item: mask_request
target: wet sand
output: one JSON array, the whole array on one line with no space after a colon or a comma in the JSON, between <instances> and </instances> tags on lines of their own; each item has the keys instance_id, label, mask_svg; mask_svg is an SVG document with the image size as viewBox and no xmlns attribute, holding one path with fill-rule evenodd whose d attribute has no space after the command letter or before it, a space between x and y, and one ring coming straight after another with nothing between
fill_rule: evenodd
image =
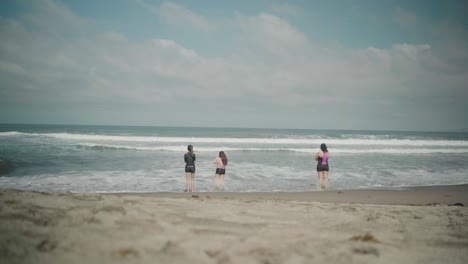
<instances>
[{"instance_id":1,"label":"wet sand","mask_svg":"<svg viewBox=\"0 0 468 264\"><path fill-rule=\"evenodd\" d=\"M448 205L458 203L463 203L468 205L468 184L464 185L440 186L411 187L403 188L398 190L384 189L344 190L316 191L306 192L212 192L194 193L201 196L209 196L213 198L248 200L256 199L261 200L303 201L312 202L339 203L381 204L392 205L422 205L435 204ZM124 196L128 195L146 197L173 198L190 198L193 193L167 192L160 192L156 193L113 193L112 195Z\"/></svg>"},{"instance_id":2,"label":"wet sand","mask_svg":"<svg viewBox=\"0 0 468 264\"><path fill-rule=\"evenodd\" d=\"M349 190L314 192L237 193L137 193L100 194L90 193L45 193L9 190L0 191L0 263L312 263L468 263L468 210L463 205L468 205L468 185L420 187L401 190Z\"/></svg>"}]
</instances>

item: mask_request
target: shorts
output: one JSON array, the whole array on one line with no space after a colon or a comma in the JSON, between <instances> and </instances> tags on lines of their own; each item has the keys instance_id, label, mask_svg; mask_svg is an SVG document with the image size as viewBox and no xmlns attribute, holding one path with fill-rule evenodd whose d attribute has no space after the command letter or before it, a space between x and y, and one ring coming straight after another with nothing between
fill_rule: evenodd
<instances>
[{"instance_id":1,"label":"shorts","mask_svg":"<svg viewBox=\"0 0 468 264\"><path fill-rule=\"evenodd\" d=\"M317 172L327 171L328 173L329 169L329 165L327 163L326 165L318 164L316 170L317 168Z\"/></svg>"},{"instance_id":2,"label":"shorts","mask_svg":"<svg viewBox=\"0 0 468 264\"><path fill-rule=\"evenodd\" d=\"M223 169L217 168L215 174L217 174L224 175L225 173L225 169Z\"/></svg>"},{"instance_id":3,"label":"shorts","mask_svg":"<svg viewBox=\"0 0 468 264\"><path fill-rule=\"evenodd\" d=\"M195 166L186 166L185 168L185 172L188 173L195 173Z\"/></svg>"}]
</instances>

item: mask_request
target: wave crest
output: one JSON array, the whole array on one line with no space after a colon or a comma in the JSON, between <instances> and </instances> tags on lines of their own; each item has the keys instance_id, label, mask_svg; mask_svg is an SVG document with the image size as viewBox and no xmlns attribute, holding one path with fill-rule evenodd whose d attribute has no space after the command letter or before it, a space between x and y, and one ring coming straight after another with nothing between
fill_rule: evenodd
<instances>
[{"instance_id":1,"label":"wave crest","mask_svg":"<svg viewBox=\"0 0 468 264\"><path fill-rule=\"evenodd\" d=\"M334 154L423 154L446 153L468 153L468 148L448 149L415 148L410 149L406 148L392 148L370 149L343 149L337 148L330 151ZM115 145L88 143L79 143L76 147L94 150L127 150L150 151L159 151L182 152L186 150L186 145L168 146L163 146L145 147L137 146ZM228 152L240 151L259 152L288 152L311 153L315 153L316 149L296 148L263 148L241 147L197 147L196 152L216 152L221 149Z\"/></svg>"},{"instance_id":2,"label":"wave crest","mask_svg":"<svg viewBox=\"0 0 468 264\"><path fill-rule=\"evenodd\" d=\"M332 138L328 139L318 138L236 138L232 137L228 138L220 137L166 137L154 136L108 135L84 134L62 133L27 133L13 131L9 132L0 132L0 136L23 136L46 137L59 139L63 140L107 142L134 142L173 143L189 144L204 143L242 144L263 145L300 145L317 146L324 142L331 146L349 146L353 145L362 146L402 146L425 147L433 146L458 147L468 147L468 141L460 140L433 140L411 139L368 139L356 138L340 139Z\"/></svg>"}]
</instances>

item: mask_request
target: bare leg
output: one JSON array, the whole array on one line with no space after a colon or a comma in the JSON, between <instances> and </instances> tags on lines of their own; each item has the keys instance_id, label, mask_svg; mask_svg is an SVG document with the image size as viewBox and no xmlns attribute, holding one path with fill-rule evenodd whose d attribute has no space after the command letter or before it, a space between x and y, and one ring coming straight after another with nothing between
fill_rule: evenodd
<instances>
[{"instance_id":1,"label":"bare leg","mask_svg":"<svg viewBox=\"0 0 468 264\"><path fill-rule=\"evenodd\" d=\"M195 177L195 173L191 173L191 180L192 192L196 191L195 190L195 179L194 181Z\"/></svg>"},{"instance_id":2,"label":"bare leg","mask_svg":"<svg viewBox=\"0 0 468 264\"><path fill-rule=\"evenodd\" d=\"M317 187L317 190L321 190L322 188L322 177L321 172L318 172L318 177L319 183Z\"/></svg>"},{"instance_id":3,"label":"bare leg","mask_svg":"<svg viewBox=\"0 0 468 264\"><path fill-rule=\"evenodd\" d=\"M214 189L215 191L219 191L219 174L215 174L214 179Z\"/></svg>"},{"instance_id":4,"label":"bare leg","mask_svg":"<svg viewBox=\"0 0 468 264\"><path fill-rule=\"evenodd\" d=\"M224 174L221 174L220 177L220 183L221 191L224 191Z\"/></svg>"},{"instance_id":5,"label":"bare leg","mask_svg":"<svg viewBox=\"0 0 468 264\"><path fill-rule=\"evenodd\" d=\"M186 190L184 191L189 192L190 188L190 174L192 173L186 173Z\"/></svg>"},{"instance_id":6,"label":"bare leg","mask_svg":"<svg viewBox=\"0 0 468 264\"><path fill-rule=\"evenodd\" d=\"M328 190L329 186L328 173L327 171L323 171L323 175L325 183L325 186Z\"/></svg>"},{"instance_id":7,"label":"bare leg","mask_svg":"<svg viewBox=\"0 0 468 264\"><path fill-rule=\"evenodd\" d=\"M213 191L216 191L216 184L217 178L217 174L215 174L213 180Z\"/></svg>"}]
</instances>

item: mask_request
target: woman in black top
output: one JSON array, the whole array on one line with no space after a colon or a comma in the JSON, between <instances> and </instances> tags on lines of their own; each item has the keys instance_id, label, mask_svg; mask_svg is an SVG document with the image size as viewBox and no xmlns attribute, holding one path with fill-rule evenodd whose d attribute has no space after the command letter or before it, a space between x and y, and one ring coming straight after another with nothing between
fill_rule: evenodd
<instances>
[{"instance_id":1,"label":"woman in black top","mask_svg":"<svg viewBox=\"0 0 468 264\"><path fill-rule=\"evenodd\" d=\"M193 192L195 188L195 184L194 180L195 174L195 165L196 157L193 151L193 146L188 144L188 148L187 146L188 151L184 156L185 165L186 179L186 191L189 192Z\"/></svg>"}]
</instances>

